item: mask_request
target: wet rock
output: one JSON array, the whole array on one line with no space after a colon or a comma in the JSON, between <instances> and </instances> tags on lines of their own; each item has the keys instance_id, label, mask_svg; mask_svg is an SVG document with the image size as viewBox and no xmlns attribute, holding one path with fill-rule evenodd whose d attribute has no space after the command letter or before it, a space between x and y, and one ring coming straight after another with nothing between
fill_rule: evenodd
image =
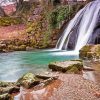
<instances>
[{"instance_id":1,"label":"wet rock","mask_svg":"<svg viewBox=\"0 0 100 100\"><path fill-rule=\"evenodd\" d=\"M0 100L13 100L13 98L10 94L6 93L1 95L0 96Z\"/></svg>"},{"instance_id":2,"label":"wet rock","mask_svg":"<svg viewBox=\"0 0 100 100\"><path fill-rule=\"evenodd\" d=\"M50 78L54 78L58 77L54 75L49 72L47 72L45 73L38 74L35 76L39 79L41 79L45 80Z\"/></svg>"},{"instance_id":3,"label":"wet rock","mask_svg":"<svg viewBox=\"0 0 100 100\"><path fill-rule=\"evenodd\" d=\"M49 84L54 80L58 79L58 76L53 75L49 74L40 74L35 76L39 79L40 79L40 85L42 83L43 86L45 86Z\"/></svg>"},{"instance_id":4,"label":"wet rock","mask_svg":"<svg viewBox=\"0 0 100 100\"><path fill-rule=\"evenodd\" d=\"M83 69L83 70L88 71L95 71L95 69L90 67L86 67L86 65Z\"/></svg>"},{"instance_id":5,"label":"wet rock","mask_svg":"<svg viewBox=\"0 0 100 100\"><path fill-rule=\"evenodd\" d=\"M100 59L100 45L99 44L97 45L87 45L83 47L80 51L79 57L82 59L87 59L91 60L96 59Z\"/></svg>"},{"instance_id":6,"label":"wet rock","mask_svg":"<svg viewBox=\"0 0 100 100\"><path fill-rule=\"evenodd\" d=\"M82 71L83 67L83 65L82 61L76 60L71 60L73 61L69 61L57 62L51 63L49 64L49 68L53 70L54 71L59 71L69 73L80 73L78 72Z\"/></svg>"},{"instance_id":7,"label":"wet rock","mask_svg":"<svg viewBox=\"0 0 100 100\"><path fill-rule=\"evenodd\" d=\"M50 77L52 78L47 78L49 79L42 81L44 82L40 82L44 85L42 86L47 86L48 85L52 82L58 78L59 77Z\"/></svg>"},{"instance_id":8,"label":"wet rock","mask_svg":"<svg viewBox=\"0 0 100 100\"><path fill-rule=\"evenodd\" d=\"M39 84L39 81L34 74L30 73L28 73L24 75L17 81L17 84L26 88L29 88L38 84Z\"/></svg>"}]
</instances>

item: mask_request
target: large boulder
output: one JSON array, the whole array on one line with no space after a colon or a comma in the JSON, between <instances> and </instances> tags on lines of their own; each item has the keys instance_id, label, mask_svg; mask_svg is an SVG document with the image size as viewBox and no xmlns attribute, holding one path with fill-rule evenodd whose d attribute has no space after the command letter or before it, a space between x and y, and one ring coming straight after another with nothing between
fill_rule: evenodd
<instances>
[{"instance_id":1,"label":"large boulder","mask_svg":"<svg viewBox=\"0 0 100 100\"><path fill-rule=\"evenodd\" d=\"M31 73L28 73L24 75L19 79L18 78L17 85L19 86L23 86L25 88L29 88L33 87L42 83L43 86L44 84L44 86L48 84L54 80L57 79L57 76L53 76L44 74L39 74L35 75Z\"/></svg>"},{"instance_id":2,"label":"large boulder","mask_svg":"<svg viewBox=\"0 0 100 100\"><path fill-rule=\"evenodd\" d=\"M81 72L83 68L83 64L81 60L73 60L69 61L57 62L51 63L49 64L49 68L53 70L54 71L59 71L69 73L80 73Z\"/></svg>"},{"instance_id":3,"label":"large boulder","mask_svg":"<svg viewBox=\"0 0 100 100\"><path fill-rule=\"evenodd\" d=\"M80 51L79 57L82 59L90 59L88 60L96 59L100 59L100 44L96 45L87 45L83 47Z\"/></svg>"}]
</instances>

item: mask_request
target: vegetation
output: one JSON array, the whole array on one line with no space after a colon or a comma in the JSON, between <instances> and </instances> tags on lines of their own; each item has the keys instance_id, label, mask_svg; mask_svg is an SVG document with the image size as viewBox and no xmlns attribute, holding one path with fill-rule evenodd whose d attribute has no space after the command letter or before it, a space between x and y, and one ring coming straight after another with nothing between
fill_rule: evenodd
<instances>
[{"instance_id":1,"label":"vegetation","mask_svg":"<svg viewBox=\"0 0 100 100\"><path fill-rule=\"evenodd\" d=\"M18 18L14 17L16 18L12 17L1 17L0 20L0 26L6 26L15 25L23 23L22 22L21 18Z\"/></svg>"},{"instance_id":2,"label":"vegetation","mask_svg":"<svg viewBox=\"0 0 100 100\"><path fill-rule=\"evenodd\" d=\"M26 28L24 32L24 36L25 34L27 38L27 44L15 45L18 46L25 45L30 47L37 48L45 48L54 47L59 37L59 34L60 30L64 23L67 23L75 14L82 6L83 5L62 5L59 3L56 4L56 5L49 2L49 4L47 4L44 2L40 4L38 3L29 3L31 2L21 0L20 2L17 2L17 11L11 16L1 17L0 20L0 26L6 26L15 25L23 23L26 25ZM14 42L15 44L17 43L15 42ZM18 17L13 17L16 16ZM12 47L11 45L10 48ZM15 48L14 46L13 48Z\"/></svg>"},{"instance_id":3,"label":"vegetation","mask_svg":"<svg viewBox=\"0 0 100 100\"><path fill-rule=\"evenodd\" d=\"M67 19L68 20L69 20L73 13L73 11L72 7L67 5L68 6L59 6L53 10L52 10L48 16L49 17L50 25L53 29L54 28L58 27L61 22Z\"/></svg>"}]
</instances>

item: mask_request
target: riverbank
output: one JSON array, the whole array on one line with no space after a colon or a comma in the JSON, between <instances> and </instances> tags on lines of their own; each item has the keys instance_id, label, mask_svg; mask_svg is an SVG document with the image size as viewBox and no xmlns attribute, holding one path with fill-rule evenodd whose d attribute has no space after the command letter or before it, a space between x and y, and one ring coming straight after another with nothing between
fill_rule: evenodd
<instances>
[{"instance_id":1,"label":"riverbank","mask_svg":"<svg viewBox=\"0 0 100 100\"><path fill-rule=\"evenodd\" d=\"M87 80L82 77L82 75L72 74L55 73L54 73L53 72L53 76L54 74L58 76L58 79L54 81L50 84L44 88L36 90L32 90L30 91L26 89L22 89L19 95L15 96L16 99L14 100L32 100L30 99L37 100L100 100L100 89L99 85L91 81Z\"/></svg>"},{"instance_id":2,"label":"riverbank","mask_svg":"<svg viewBox=\"0 0 100 100\"><path fill-rule=\"evenodd\" d=\"M93 73L94 71L98 73L100 72L99 67L100 63L98 62L88 62L84 64L83 65L88 67L88 66L92 65L93 66L93 70L92 70L89 68L83 68L82 63L82 61L80 60L69 60L71 61L57 62L50 64L49 63L49 68L53 68L55 64L57 65L56 68L60 68L58 71L53 71L49 70L49 72L45 72L42 74L36 74L28 73L24 75L19 79L15 82L9 83L0 83L0 89L1 93L0 97L1 97L3 93L3 96L6 96L2 99L0 100L6 100L4 98L5 98L9 97L7 100L11 100L10 98L13 100L58 100L56 99L61 100L100 100L100 81L98 80L100 76L94 73L94 74ZM90 76L86 73L88 72L92 73L93 74L90 78ZM84 71L86 71L85 76L86 74L88 78L82 76L84 76L83 70ZM82 68L78 70L77 71L79 73L75 74L77 68ZM62 68L66 69L67 70L63 72ZM96 81L92 80L94 77ZM58 64L61 66L61 67L58 66ZM76 68L76 69L73 70L73 68ZM93 76L93 78L91 79L91 77ZM66 65L67 63L67 67ZM62 64L64 65L61 65ZM7 93L9 94L6 94Z\"/></svg>"},{"instance_id":3,"label":"riverbank","mask_svg":"<svg viewBox=\"0 0 100 100\"><path fill-rule=\"evenodd\" d=\"M85 62L84 65L89 67L90 65L91 67L90 66L91 70L93 67L93 71L92 71L88 68L86 69L84 67L85 71L90 72L94 75L95 80L92 80L90 76L87 75L87 73L75 74L69 74L58 72L52 72L48 73L48 75L55 76L59 77L57 79L52 81L49 85L46 86L41 88L39 86L39 88L35 90L35 89L30 90L32 91L23 88L20 90L20 94L14 97L15 98L17 98L14 100L32 100L30 99L37 100L58 100L56 99L61 100L100 100L100 83L99 85L100 81L97 79L99 79L99 75L93 74L94 70L97 73L99 73L100 70L97 69L100 69L99 67L100 63L98 62ZM88 78L87 80L85 76L84 78L84 74L86 74ZM63 63L62 61L61 63ZM88 71L87 69L89 69Z\"/></svg>"}]
</instances>

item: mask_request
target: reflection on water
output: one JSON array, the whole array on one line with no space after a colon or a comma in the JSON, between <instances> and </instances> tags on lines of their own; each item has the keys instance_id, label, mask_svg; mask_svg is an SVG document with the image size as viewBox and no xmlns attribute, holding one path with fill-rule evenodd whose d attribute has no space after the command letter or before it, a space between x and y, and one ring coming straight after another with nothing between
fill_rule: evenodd
<instances>
[{"instance_id":1,"label":"reflection on water","mask_svg":"<svg viewBox=\"0 0 100 100\"><path fill-rule=\"evenodd\" d=\"M42 51L29 51L31 52L23 51L17 52L5 53L1 53L0 56L0 80L7 81L16 81L19 77L28 72L39 73L41 73L47 70L48 69L47 64L48 66L48 63L55 61L60 61L73 59L77 59L79 57L75 55L68 56L64 55L58 55L60 54L54 55L54 54L58 52L59 54L59 51L44 51L40 50ZM61 54L61 51L60 52ZM62 52L63 54L63 51Z\"/></svg>"}]
</instances>

